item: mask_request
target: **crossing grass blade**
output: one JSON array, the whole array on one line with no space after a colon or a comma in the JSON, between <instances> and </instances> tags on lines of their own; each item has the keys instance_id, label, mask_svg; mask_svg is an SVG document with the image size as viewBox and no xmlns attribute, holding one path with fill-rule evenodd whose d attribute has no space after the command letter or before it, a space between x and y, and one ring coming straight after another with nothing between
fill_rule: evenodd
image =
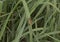
<instances>
[{"instance_id":1,"label":"crossing grass blade","mask_svg":"<svg viewBox=\"0 0 60 42\"><path fill-rule=\"evenodd\" d=\"M18 5L20 2L20 0L19 0L17 4L15 6L11 11L8 16L3 25L0 32L0 41L2 37L6 27L9 20L9 19Z\"/></svg>"},{"instance_id":2,"label":"crossing grass blade","mask_svg":"<svg viewBox=\"0 0 60 42\"><path fill-rule=\"evenodd\" d=\"M60 0L0 0L0 42L60 42Z\"/></svg>"}]
</instances>

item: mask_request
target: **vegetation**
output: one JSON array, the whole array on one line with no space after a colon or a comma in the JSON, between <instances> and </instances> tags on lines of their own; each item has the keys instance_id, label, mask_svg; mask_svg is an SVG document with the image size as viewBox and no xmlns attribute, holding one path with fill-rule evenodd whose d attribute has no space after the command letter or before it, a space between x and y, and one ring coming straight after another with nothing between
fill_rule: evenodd
<instances>
[{"instance_id":1,"label":"vegetation","mask_svg":"<svg viewBox=\"0 0 60 42\"><path fill-rule=\"evenodd\" d=\"M60 0L0 0L0 42L60 42Z\"/></svg>"}]
</instances>

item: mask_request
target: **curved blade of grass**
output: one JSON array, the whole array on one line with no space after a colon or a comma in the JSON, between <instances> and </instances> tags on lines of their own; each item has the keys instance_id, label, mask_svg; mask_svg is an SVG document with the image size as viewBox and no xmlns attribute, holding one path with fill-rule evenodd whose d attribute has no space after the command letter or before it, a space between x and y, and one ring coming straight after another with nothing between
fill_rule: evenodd
<instances>
[{"instance_id":1,"label":"curved blade of grass","mask_svg":"<svg viewBox=\"0 0 60 42\"><path fill-rule=\"evenodd\" d=\"M42 5L44 0L39 1L41 0L38 0L38 2L37 0L31 9L31 13L30 11L31 15L35 9L36 9L41 3Z\"/></svg>"},{"instance_id":2,"label":"curved blade of grass","mask_svg":"<svg viewBox=\"0 0 60 42\"><path fill-rule=\"evenodd\" d=\"M54 8L60 13L59 7L58 9L54 4L53 4L49 2L46 3L50 5Z\"/></svg>"},{"instance_id":3,"label":"curved blade of grass","mask_svg":"<svg viewBox=\"0 0 60 42\"><path fill-rule=\"evenodd\" d=\"M60 40L53 37L49 35L48 36L57 42L60 42Z\"/></svg>"},{"instance_id":4,"label":"curved blade of grass","mask_svg":"<svg viewBox=\"0 0 60 42\"><path fill-rule=\"evenodd\" d=\"M56 6L49 2L46 2L46 3L51 5L52 6L59 12L60 12L60 11ZM40 14L43 10L44 9L42 8L40 9L42 10L41 12L39 11ZM34 17L36 18L39 14L38 14Z\"/></svg>"},{"instance_id":5,"label":"curved blade of grass","mask_svg":"<svg viewBox=\"0 0 60 42\"><path fill-rule=\"evenodd\" d=\"M39 39L43 38L49 35L53 35L58 34L60 33L60 31L52 31L54 32L45 33L45 34L40 36Z\"/></svg>"},{"instance_id":6,"label":"curved blade of grass","mask_svg":"<svg viewBox=\"0 0 60 42\"><path fill-rule=\"evenodd\" d=\"M29 9L27 4L25 0L21 0L23 4L25 10L26 16L26 18L29 22L30 17L31 19ZM33 42L32 31L32 27L31 24L29 28L30 36L30 42Z\"/></svg>"},{"instance_id":7,"label":"curved blade of grass","mask_svg":"<svg viewBox=\"0 0 60 42\"><path fill-rule=\"evenodd\" d=\"M16 31L16 36L17 34L18 32L19 34L19 31L21 28L23 24L25 18L25 14L24 13L23 17L22 17L18 27Z\"/></svg>"},{"instance_id":8,"label":"curved blade of grass","mask_svg":"<svg viewBox=\"0 0 60 42\"><path fill-rule=\"evenodd\" d=\"M8 16L1 29L0 34L0 41L2 37L6 27L9 20L9 19L16 8L21 1L19 0L12 10L11 11Z\"/></svg>"},{"instance_id":9,"label":"curved blade of grass","mask_svg":"<svg viewBox=\"0 0 60 42\"><path fill-rule=\"evenodd\" d=\"M46 6L46 2L40 9L34 18L35 19L40 15Z\"/></svg>"},{"instance_id":10,"label":"curved blade of grass","mask_svg":"<svg viewBox=\"0 0 60 42\"><path fill-rule=\"evenodd\" d=\"M26 25L27 21L25 20L23 25L19 30L16 36L15 35L15 39L11 42L19 42L19 41L22 36L24 29ZM20 26L19 24L18 29Z\"/></svg>"},{"instance_id":11,"label":"curved blade of grass","mask_svg":"<svg viewBox=\"0 0 60 42\"><path fill-rule=\"evenodd\" d=\"M8 15L10 14L5 14L1 16L0 17L3 17ZM29 4L32 0L29 0L27 3ZM20 11L22 12L23 8L23 6Z\"/></svg>"},{"instance_id":12,"label":"curved blade of grass","mask_svg":"<svg viewBox=\"0 0 60 42\"><path fill-rule=\"evenodd\" d=\"M39 11L35 17L34 16L34 20L38 15L39 17L39 13L41 13L45 7L43 6ZM56 6L49 2L46 2L46 3L52 5L55 9L56 7L56 9L59 13L60 11ZM32 10L31 14L33 12ZM40 3L37 5L38 6Z\"/></svg>"},{"instance_id":13,"label":"curved blade of grass","mask_svg":"<svg viewBox=\"0 0 60 42\"><path fill-rule=\"evenodd\" d=\"M32 33L33 32L39 31L44 29L42 28L38 28L36 29L32 29ZM29 31L25 33L21 36L25 36L29 34L31 32L29 32Z\"/></svg>"},{"instance_id":14,"label":"curved blade of grass","mask_svg":"<svg viewBox=\"0 0 60 42\"><path fill-rule=\"evenodd\" d=\"M36 37L38 36L33 33L34 37L37 42L40 42L38 38Z\"/></svg>"},{"instance_id":15,"label":"curved blade of grass","mask_svg":"<svg viewBox=\"0 0 60 42\"><path fill-rule=\"evenodd\" d=\"M5 16L9 15L8 12L7 14L1 15L0 18L4 17Z\"/></svg>"},{"instance_id":16,"label":"curved blade of grass","mask_svg":"<svg viewBox=\"0 0 60 42\"><path fill-rule=\"evenodd\" d=\"M50 6L51 5L47 4L46 9L45 21L46 22L48 18L49 17L51 12ZM49 0L46 1L49 2Z\"/></svg>"},{"instance_id":17,"label":"curved blade of grass","mask_svg":"<svg viewBox=\"0 0 60 42\"><path fill-rule=\"evenodd\" d=\"M55 22L55 18L53 17L50 24L51 31L55 31L53 30L55 29L53 25L54 25Z\"/></svg>"},{"instance_id":18,"label":"curved blade of grass","mask_svg":"<svg viewBox=\"0 0 60 42\"><path fill-rule=\"evenodd\" d=\"M39 18L34 20L31 25L32 25L36 22L42 19L43 18L45 17L43 16ZM25 30L26 31L29 27L28 25Z\"/></svg>"},{"instance_id":19,"label":"curved blade of grass","mask_svg":"<svg viewBox=\"0 0 60 42\"><path fill-rule=\"evenodd\" d=\"M44 29L39 35L43 34L47 29L46 30L47 23L51 20L52 16L57 12L55 10L53 13L48 19L45 23L44 25Z\"/></svg>"},{"instance_id":20,"label":"curved blade of grass","mask_svg":"<svg viewBox=\"0 0 60 42\"><path fill-rule=\"evenodd\" d=\"M30 18L30 14L29 9L25 0L22 0L24 7L26 15L26 18L29 19Z\"/></svg>"}]
</instances>

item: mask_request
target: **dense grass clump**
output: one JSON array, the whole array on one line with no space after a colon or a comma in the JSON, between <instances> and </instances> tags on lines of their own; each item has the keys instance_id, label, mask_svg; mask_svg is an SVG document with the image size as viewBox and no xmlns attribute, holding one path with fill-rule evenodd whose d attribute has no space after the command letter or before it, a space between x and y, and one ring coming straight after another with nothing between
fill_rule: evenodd
<instances>
[{"instance_id":1,"label":"dense grass clump","mask_svg":"<svg viewBox=\"0 0 60 42\"><path fill-rule=\"evenodd\" d=\"M60 42L60 0L0 0L0 42Z\"/></svg>"}]
</instances>

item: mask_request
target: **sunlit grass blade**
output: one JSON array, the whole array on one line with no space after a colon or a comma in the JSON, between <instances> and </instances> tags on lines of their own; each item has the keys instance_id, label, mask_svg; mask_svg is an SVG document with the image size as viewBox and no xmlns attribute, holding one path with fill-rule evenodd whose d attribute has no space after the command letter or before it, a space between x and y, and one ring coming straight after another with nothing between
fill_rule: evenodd
<instances>
[{"instance_id":1,"label":"sunlit grass blade","mask_svg":"<svg viewBox=\"0 0 60 42\"><path fill-rule=\"evenodd\" d=\"M26 18L28 20L28 23L31 17L30 17L30 12L29 12L29 9L28 6L25 0L22 0L26 15ZM33 42L33 35L32 35L32 26L31 26L31 23L29 27L29 32L30 32L30 42ZM29 23L28 24L29 24Z\"/></svg>"}]
</instances>

